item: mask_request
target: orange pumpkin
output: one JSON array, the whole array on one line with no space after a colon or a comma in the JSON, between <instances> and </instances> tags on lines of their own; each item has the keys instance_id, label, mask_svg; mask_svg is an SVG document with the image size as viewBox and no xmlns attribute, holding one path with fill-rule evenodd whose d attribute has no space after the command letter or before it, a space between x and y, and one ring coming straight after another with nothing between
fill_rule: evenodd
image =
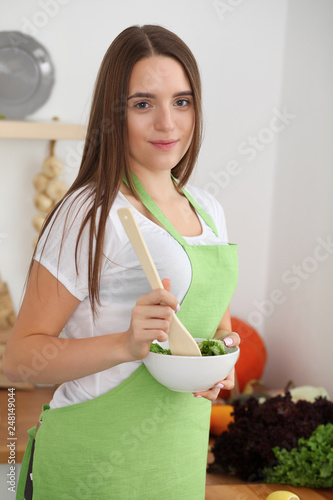
<instances>
[{"instance_id":1,"label":"orange pumpkin","mask_svg":"<svg viewBox=\"0 0 333 500\"><path fill-rule=\"evenodd\" d=\"M233 406L226 404L213 404L211 412L210 429L211 434L218 436L224 431L228 430L229 423L234 421L234 417L230 414L233 412Z\"/></svg>"},{"instance_id":2,"label":"orange pumpkin","mask_svg":"<svg viewBox=\"0 0 333 500\"><path fill-rule=\"evenodd\" d=\"M238 383L239 391L242 392L248 382L253 379L260 380L264 370L267 358L267 351L264 343L258 332L251 326L242 320L232 316L231 321L233 331L238 333L241 339L240 346L240 353L239 358L235 366L235 370ZM230 391L222 389L219 394L220 398L228 399L230 395Z\"/></svg>"}]
</instances>

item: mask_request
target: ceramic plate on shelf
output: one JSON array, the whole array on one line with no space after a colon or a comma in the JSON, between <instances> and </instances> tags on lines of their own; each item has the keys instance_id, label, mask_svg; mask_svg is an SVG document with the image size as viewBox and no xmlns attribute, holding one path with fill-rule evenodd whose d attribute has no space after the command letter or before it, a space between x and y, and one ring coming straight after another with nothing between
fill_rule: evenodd
<instances>
[{"instance_id":1,"label":"ceramic plate on shelf","mask_svg":"<svg viewBox=\"0 0 333 500\"><path fill-rule=\"evenodd\" d=\"M22 118L34 112L46 102L50 95L54 82L54 69L53 64L47 51L42 45L33 38L18 31L2 31L0 34L0 115L5 115L6 118Z\"/></svg>"}]
</instances>

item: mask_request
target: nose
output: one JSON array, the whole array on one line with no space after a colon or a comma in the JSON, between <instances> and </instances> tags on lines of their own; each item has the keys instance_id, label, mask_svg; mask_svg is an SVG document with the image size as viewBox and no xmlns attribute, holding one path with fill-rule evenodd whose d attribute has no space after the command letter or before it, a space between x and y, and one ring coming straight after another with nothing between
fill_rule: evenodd
<instances>
[{"instance_id":1,"label":"nose","mask_svg":"<svg viewBox=\"0 0 333 500\"><path fill-rule=\"evenodd\" d=\"M157 110L156 109L155 124L155 129L161 131L170 131L174 129L174 122L172 114L172 111L168 105L164 105L166 106L159 106Z\"/></svg>"}]
</instances>

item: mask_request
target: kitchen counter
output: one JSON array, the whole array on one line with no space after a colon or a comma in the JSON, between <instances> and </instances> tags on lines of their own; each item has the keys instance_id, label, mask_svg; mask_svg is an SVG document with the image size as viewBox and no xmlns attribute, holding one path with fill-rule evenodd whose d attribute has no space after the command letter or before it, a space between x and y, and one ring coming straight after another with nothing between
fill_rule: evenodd
<instances>
[{"instance_id":1,"label":"kitchen counter","mask_svg":"<svg viewBox=\"0 0 333 500\"><path fill-rule=\"evenodd\" d=\"M294 487L289 485L269 484L253 484L245 482L238 478L228 475L207 473L206 480L206 493L205 500L265 500L270 493L280 490L285 490L297 494L301 500L333 500L333 489L326 489L316 490L308 488ZM215 460L213 455L210 451L208 454L208 463L211 463ZM215 442L213 438L210 439L210 446Z\"/></svg>"},{"instance_id":2,"label":"kitchen counter","mask_svg":"<svg viewBox=\"0 0 333 500\"><path fill-rule=\"evenodd\" d=\"M233 485L216 485L206 486L206 495L205 500L265 500L270 493L280 490L285 490L297 494L301 500L333 500L333 490L315 490L307 488L298 488L287 485L285 486L281 485L257 484L235 484Z\"/></svg>"},{"instance_id":3,"label":"kitchen counter","mask_svg":"<svg viewBox=\"0 0 333 500\"><path fill-rule=\"evenodd\" d=\"M206 500L265 500L268 494L274 491L284 489L298 494L301 500L333 500L333 490L314 490L306 488L297 488L289 486L258 484L248 484L236 478L219 474L207 474L206 491ZM15 446L16 462L21 463L23 458L24 452L28 439L27 429L35 425L41 412L43 404L48 403L51 399L54 391L54 387L38 387L31 390L15 390L14 396L15 402L15 435L11 439L15 438ZM8 415L7 411L8 393L7 389L0 389L0 407L1 411L0 432L1 439L0 446L0 463L7 463L8 459ZM213 456L209 452L208 457L208 463L213 462Z\"/></svg>"}]
</instances>

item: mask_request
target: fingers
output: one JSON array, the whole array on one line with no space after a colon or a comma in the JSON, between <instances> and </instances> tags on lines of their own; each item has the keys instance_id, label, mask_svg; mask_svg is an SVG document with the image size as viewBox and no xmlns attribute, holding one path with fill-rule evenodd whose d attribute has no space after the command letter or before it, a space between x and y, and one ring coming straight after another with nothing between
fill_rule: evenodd
<instances>
[{"instance_id":1,"label":"fingers","mask_svg":"<svg viewBox=\"0 0 333 500\"><path fill-rule=\"evenodd\" d=\"M144 304L145 305L136 304L132 310L132 319L135 325L136 326L141 329L145 329L149 330L154 329L161 329L167 332L169 328L170 324L172 320L174 311L171 307L158 304L153 305L149 304L148 305Z\"/></svg>"},{"instance_id":2,"label":"fingers","mask_svg":"<svg viewBox=\"0 0 333 500\"><path fill-rule=\"evenodd\" d=\"M172 294L170 293L171 285L170 278L165 278L162 282L165 288L154 290L143 296L139 297L135 306L132 311L132 321L134 330L147 333L146 337L141 334L141 338L144 342L146 339L163 341L167 340L166 332L168 332L173 316L174 311L180 310L177 298Z\"/></svg>"},{"instance_id":3,"label":"fingers","mask_svg":"<svg viewBox=\"0 0 333 500\"><path fill-rule=\"evenodd\" d=\"M233 369L224 380L219 381L216 385L207 391L197 392L198 393L193 393L195 397L203 397L211 401L215 401L217 398L221 389L223 388L229 390L233 389L234 387L234 369Z\"/></svg>"},{"instance_id":4,"label":"fingers","mask_svg":"<svg viewBox=\"0 0 333 500\"><path fill-rule=\"evenodd\" d=\"M220 335L218 338L224 342L227 347L231 347L238 346L240 343L240 339L239 335L235 332L227 332L225 333Z\"/></svg>"},{"instance_id":5,"label":"fingers","mask_svg":"<svg viewBox=\"0 0 333 500\"><path fill-rule=\"evenodd\" d=\"M192 393L194 394L194 397L200 398L202 397L211 401L215 401L217 398L220 391L220 388L215 387L208 390L209 391L204 391L196 393Z\"/></svg>"},{"instance_id":6,"label":"fingers","mask_svg":"<svg viewBox=\"0 0 333 500\"><path fill-rule=\"evenodd\" d=\"M154 290L143 296L139 297L137 301L137 305L156 305L163 304L163 306L168 306L174 311L179 311L179 306L177 298L167 290L162 288ZM170 285L166 280L166 286Z\"/></svg>"},{"instance_id":7,"label":"fingers","mask_svg":"<svg viewBox=\"0 0 333 500\"><path fill-rule=\"evenodd\" d=\"M164 289L168 291L169 293L171 290L171 281L169 277L165 277L162 281L162 283L164 287Z\"/></svg>"},{"instance_id":8,"label":"fingers","mask_svg":"<svg viewBox=\"0 0 333 500\"><path fill-rule=\"evenodd\" d=\"M231 390L234 388L235 384L235 370L233 369L224 380L221 381L217 384L224 386L220 388L223 388L227 390Z\"/></svg>"},{"instance_id":9,"label":"fingers","mask_svg":"<svg viewBox=\"0 0 333 500\"><path fill-rule=\"evenodd\" d=\"M153 340L157 340L164 343L168 338L168 333L171 321L167 319L161 318L160 319L148 317L143 316L141 319L135 318L135 312L132 316L132 320L130 329L132 340L136 343L149 348L150 344Z\"/></svg>"},{"instance_id":10,"label":"fingers","mask_svg":"<svg viewBox=\"0 0 333 500\"><path fill-rule=\"evenodd\" d=\"M125 333L127 349L134 359L143 359L149 351L150 345L153 340L157 340L163 342L167 340L169 328L175 311L179 310L178 300L174 295L170 293L171 283L169 278L165 278L162 283L165 288L154 290L145 295L138 298L136 305L132 308L130 327Z\"/></svg>"},{"instance_id":11,"label":"fingers","mask_svg":"<svg viewBox=\"0 0 333 500\"><path fill-rule=\"evenodd\" d=\"M167 335L172 319L172 311L169 307L157 306L154 309L154 317L150 313L150 309L140 308L139 311L135 308L133 309L132 316L132 332L139 341L146 342L156 339L160 341L164 341L167 340ZM156 309L160 311L159 315Z\"/></svg>"}]
</instances>

